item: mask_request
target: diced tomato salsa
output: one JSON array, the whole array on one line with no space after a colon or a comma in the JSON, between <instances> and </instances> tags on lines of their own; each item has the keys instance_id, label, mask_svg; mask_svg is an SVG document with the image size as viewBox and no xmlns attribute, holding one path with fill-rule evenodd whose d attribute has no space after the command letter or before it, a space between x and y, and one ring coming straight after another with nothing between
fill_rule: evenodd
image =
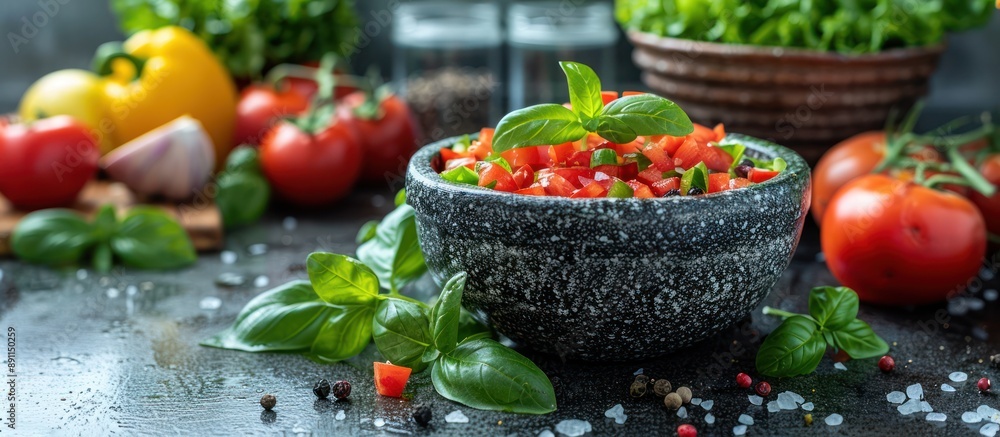
<instances>
[{"instance_id":1,"label":"diced tomato salsa","mask_svg":"<svg viewBox=\"0 0 1000 437\"><path fill-rule=\"evenodd\" d=\"M684 137L662 136L640 137L626 144L615 144L592 133L580 140L562 144L516 148L496 155L492 151L493 128L482 128L478 139L440 150L442 166L439 170L444 178L454 182L471 184L478 177L477 185L500 191L533 196L554 196L576 198L631 197L645 198L709 194L745 187L766 181L778 175L782 168L750 159L743 159L742 146L736 154L733 147L719 146L727 134L721 124L711 128L695 124L694 132ZM604 92L605 104L619 97L617 93ZM690 171L702 172L694 175L683 176Z\"/></svg>"}]
</instances>

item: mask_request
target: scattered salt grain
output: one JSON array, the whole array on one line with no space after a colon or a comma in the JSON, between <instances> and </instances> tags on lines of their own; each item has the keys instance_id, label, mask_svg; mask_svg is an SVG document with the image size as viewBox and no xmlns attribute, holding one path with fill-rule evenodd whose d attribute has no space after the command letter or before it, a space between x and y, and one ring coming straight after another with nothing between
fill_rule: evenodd
<instances>
[{"instance_id":1,"label":"scattered salt grain","mask_svg":"<svg viewBox=\"0 0 1000 437\"><path fill-rule=\"evenodd\" d=\"M983 300L976 298L972 297L970 298L966 298L966 306L971 310L976 311L980 311L985 307L985 303Z\"/></svg>"},{"instance_id":2,"label":"scattered salt grain","mask_svg":"<svg viewBox=\"0 0 1000 437\"><path fill-rule=\"evenodd\" d=\"M555 436L553 432L549 430L543 430L543 431L539 433L537 437L555 437Z\"/></svg>"},{"instance_id":3,"label":"scattered salt grain","mask_svg":"<svg viewBox=\"0 0 1000 437\"><path fill-rule=\"evenodd\" d=\"M980 423L983 419L977 413L973 412L964 412L962 416L962 420L963 422L972 424L976 423Z\"/></svg>"},{"instance_id":4,"label":"scattered salt grain","mask_svg":"<svg viewBox=\"0 0 1000 437\"><path fill-rule=\"evenodd\" d=\"M76 273L76 276L78 280L85 280L88 276L88 272L84 269L78 269Z\"/></svg>"},{"instance_id":5,"label":"scattered salt grain","mask_svg":"<svg viewBox=\"0 0 1000 437\"><path fill-rule=\"evenodd\" d=\"M749 394L748 399L751 404L759 406L763 404L763 398L759 396L755 395L750 395Z\"/></svg>"},{"instance_id":6,"label":"scattered salt grain","mask_svg":"<svg viewBox=\"0 0 1000 437\"><path fill-rule=\"evenodd\" d=\"M710 413L709 413L705 415L704 419L706 423L707 424L711 425L715 423L715 419L716 420L714 415Z\"/></svg>"},{"instance_id":7,"label":"scattered salt grain","mask_svg":"<svg viewBox=\"0 0 1000 437\"><path fill-rule=\"evenodd\" d=\"M247 250L250 255L258 256L267 253L268 249L267 245L262 243L252 244L252 245L248 246Z\"/></svg>"},{"instance_id":8,"label":"scattered salt grain","mask_svg":"<svg viewBox=\"0 0 1000 437\"><path fill-rule=\"evenodd\" d=\"M932 407L928 402L924 401L923 400L920 404L921 412L932 412L934 411Z\"/></svg>"},{"instance_id":9,"label":"scattered salt grain","mask_svg":"<svg viewBox=\"0 0 1000 437\"><path fill-rule=\"evenodd\" d=\"M750 416L746 414L741 414L738 419L739 424L747 425L749 426L754 424L754 419Z\"/></svg>"},{"instance_id":10,"label":"scattered salt grain","mask_svg":"<svg viewBox=\"0 0 1000 437\"><path fill-rule=\"evenodd\" d=\"M199 304L200 309L210 311L216 310L220 308L222 304L221 299L213 296L209 296L202 299Z\"/></svg>"},{"instance_id":11,"label":"scattered salt grain","mask_svg":"<svg viewBox=\"0 0 1000 437\"><path fill-rule=\"evenodd\" d=\"M982 419L996 423L1000 423L1000 411L986 405L981 405L977 410L977 412Z\"/></svg>"},{"instance_id":12,"label":"scattered salt grain","mask_svg":"<svg viewBox=\"0 0 1000 437\"><path fill-rule=\"evenodd\" d=\"M677 417L681 419L684 419L688 417L688 413L686 407L681 406L678 410L677 413Z\"/></svg>"},{"instance_id":13,"label":"scattered salt grain","mask_svg":"<svg viewBox=\"0 0 1000 437\"><path fill-rule=\"evenodd\" d=\"M445 420L448 423L469 423L469 418L463 414L460 410L455 410L446 415Z\"/></svg>"},{"instance_id":14,"label":"scattered salt grain","mask_svg":"<svg viewBox=\"0 0 1000 437\"><path fill-rule=\"evenodd\" d=\"M125 291L128 296L134 296L138 293L138 289L139 288L134 285L131 285L127 286Z\"/></svg>"},{"instance_id":15,"label":"scattered salt grain","mask_svg":"<svg viewBox=\"0 0 1000 437\"><path fill-rule=\"evenodd\" d=\"M261 288L267 287L269 283L269 279L267 276L261 275L255 278L253 283L254 287Z\"/></svg>"},{"instance_id":16,"label":"scattered salt grain","mask_svg":"<svg viewBox=\"0 0 1000 437\"><path fill-rule=\"evenodd\" d=\"M927 421L934 422L942 422L946 421L947 417L947 415L943 413L937 412L932 412L927 414L926 419Z\"/></svg>"},{"instance_id":17,"label":"scattered salt grain","mask_svg":"<svg viewBox=\"0 0 1000 437\"><path fill-rule=\"evenodd\" d=\"M117 288L113 288L113 287L106 290L106 296L111 299L118 298L120 292Z\"/></svg>"},{"instance_id":18,"label":"scattered salt grain","mask_svg":"<svg viewBox=\"0 0 1000 437\"><path fill-rule=\"evenodd\" d=\"M993 289L989 289L984 291L983 296L985 300L990 301L996 301L999 297L1000 299L1000 292L997 291L999 290Z\"/></svg>"},{"instance_id":19,"label":"scattered salt grain","mask_svg":"<svg viewBox=\"0 0 1000 437\"><path fill-rule=\"evenodd\" d=\"M587 421L575 419L569 419L559 422L556 426L556 432L563 434L570 437L578 437L592 431L592 425Z\"/></svg>"},{"instance_id":20,"label":"scattered salt grain","mask_svg":"<svg viewBox=\"0 0 1000 437\"><path fill-rule=\"evenodd\" d=\"M745 434L747 430L747 426L745 425L738 425L733 428L733 434L736 436L740 436L745 435Z\"/></svg>"},{"instance_id":21,"label":"scattered salt grain","mask_svg":"<svg viewBox=\"0 0 1000 437\"><path fill-rule=\"evenodd\" d=\"M714 400L705 400L701 402L700 406L707 411L711 410L714 404Z\"/></svg>"},{"instance_id":22,"label":"scattered salt grain","mask_svg":"<svg viewBox=\"0 0 1000 437\"><path fill-rule=\"evenodd\" d=\"M923 389L920 383L911 385L906 388L906 392L907 396L911 399L916 399L918 400L923 398Z\"/></svg>"},{"instance_id":23,"label":"scattered salt grain","mask_svg":"<svg viewBox=\"0 0 1000 437\"><path fill-rule=\"evenodd\" d=\"M221 262L224 264L234 264L237 259L237 254L232 251L227 250L221 252L220 255Z\"/></svg>"},{"instance_id":24,"label":"scattered salt grain","mask_svg":"<svg viewBox=\"0 0 1000 437\"><path fill-rule=\"evenodd\" d=\"M377 427L381 427L385 425L385 420L381 418L376 418L373 422L373 424Z\"/></svg>"},{"instance_id":25,"label":"scattered salt grain","mask_svg":"<svg viewBox=\"0 0 1000 437\"><path fill-rule=\"evenodd\" d=\"M700 398L692 398L690 401L691 404L696 406L701 404L702 403L702 399Z\"/></svg>"},{"instance_id":26,"label":"scattered salt grain","mask_svg":"<svg viewBox=\"0 0 1000 437\"><path fill-rule=\"evenodd\" d=\"M834 364L834 368L844 371L848 370L846 366L842 363L840 362L838 362Z\"/></svg>"},{"instance_id":27,"label":"scattered salt grain","mask_svg":"<svg viewBox=\"0 0 1000 437\"><path fill-rule=\"evenodd\" d=\"M615 423L620 424L624 424L628 417L624 412L624 408L621 404L617 404L605 412L605 416L609 418L615 419Z\"/></svg>"},{"instance_id":28,"label":"scattered salt grain","mask_svg":"<svg viewBox=\"0 0 1000 437\"><path fill-rule=\"evenodd\" d=\"M962 372L954 372L949 375L949 379L952 381L957 383L964 382L968 379L968 375L966 373Z\"/></svg>"},{"instance_id":29,"label":"scattered salt grain","mask_svg":"<svg viewBox=\"0 0 1000 437\"><path fill-rule=\"evenodd\" d=\"M993 423L989 423L985 425L980 429L980 434L988 437L992 437L996 436L997 432L1000 431L1000 425Z\"/></svg>"},{"instance_id":30,"label":"scattered salt grain","mask_svg":"<svg viewBox=\"0 0 1000 437\"><path fill-rule=\"evenodd\" d=\"M639 375L643 374L644 370L643 368L639 368L637 371L635 371L633 375Z\"/></svg>"},{"instance_id":31,"label":"scattered salt grain","mask_svg":"<svg viewBox=\"0 0 1000 437\"><path fill-rule=\"evenodd\" d=\"M898 412L902 415L907 415L915 413L921 410L920 401L916 399L911 399L906 402L902 404L897 407Z\"/></svg>"},{"instance_id":32,"label":"scattered salt grain","mask_svg":"<svg viewBox=\"0 0 1000 437\"><path fill-rule=\"evenodd\" d=\"M783 393L787 393L793 400L798 404L800 404L804 402L804 398L800 395L794 392L788 391L787 391Z\"/></svg>"},{"instance_id":33,"label":"scattered salt grain","mask_svg":"<svg viewBox=\"0 0 1000 437\"><path fill-rule=\"evenodd\" d=\"M297 219L294 217L289 216L284 218L282 222L283 228L287 231L292 231L296 229L298 224Z\"/></svg>"},{"instance_id":34,"label":"scattered salt grain","mask_svg":"<svg viewBox=\"0 0 1000 437\"><path fill-rule=\"evenodd\" d=\"M839 414L834 413L827 417L826 416L825 423L829 426L837 426L843 424L843 417Z\"/></svg>"},{"instance_id":35,"label":"scattered salt grain","mask_svg":"<svg viewBox=\"0 0 1000 437\"><path fill-rule=\"evenodd\" d=\"M946 383L941 385L941 390L945 392L954 392L957 390L952 386Z\"/></svg>"},{"instance_id":36,"label":"scattered salt grain","mask_svg":"<svg viewBox=\"0 0 1000 437\"><path fill-rule=\"evenodd\" d=\"M340 410L336 413L335 418L335 420L339 420L337 421L344 420L346 417L346 415L344 410Z\"/></svg>"},{"instance_id":37,"label":"scattered salt grain","mask_svg":"<svg viewBox=\"0 0 1000 437\"><path fill-rule=\"evenodd\" d=\"M781 410L780 406L774 401L769 401L767 404L767 410L770 412L777 412Z\"/></svg>"},{"instance_id":38,"label":"scattered salt grain","mask_svg":"<svg viewBox=\"0 0 1000 437\"><path fill-rule=\"evenodd\" d=\"M906 394L902 392L898 391L894 391L887 394L886 397L887 401L894 404L900 404L906 401Z\"/></svg>"},{"instance_id":39,"label":"scattered salt grain","mask_svg":"<svg viewBox=\"0 0 1000 437\"><path fill-rule=\"evenodd\" d=\"M786 392L778 394L777 402L778 406L781 410L794 410L798 408L798 406L795 401L793 397Z\"/></svg>"},{"instance_id":40,"label":"scattered salt grain","mask_svg":"<svg viewBox=\"0 0 1000 437\"><path fill-rule=\"evenodd\" d=\"M813 411L814 407L814 404L811 402L807 402L809 403L802 404L801 408L806 411Z\"/></svg>"}]
</instances>

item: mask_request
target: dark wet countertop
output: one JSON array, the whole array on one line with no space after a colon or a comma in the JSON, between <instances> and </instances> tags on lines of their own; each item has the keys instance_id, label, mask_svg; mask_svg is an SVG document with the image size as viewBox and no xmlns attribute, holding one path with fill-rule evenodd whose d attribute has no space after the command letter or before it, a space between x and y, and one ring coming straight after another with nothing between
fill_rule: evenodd
<instances>
[{"instance_id":1,"label":"dark wet countertop","mask_svg":"<svg viewBox=\"0 0 1000 437\"><path fill-rule=\"evenodd\" d=\"M303 262L308 253L318 250L353 253L355 232L364 221L381 216L391 208L390 194L358 194L329 212L295 212L269 217L260 225L228 235L226 245L238 258L226 265L219 254L207 254L191 269L165 273L116 270L105 276L86 269L51 270L0 259L0 328L15 330L16 435L207 434L321 434L510 435L535 436L566 419L589 420L595 435L672 435L679 423L693 423L702 435L732 435L741 413L753 418L746 435L842 434L847 435L978 435L983 424L966 425L960 415L984 404L1000 409L1000 396L979 394L974 382L984 375L998 382L1000 371L989 364L989 356L1000 352L1000 306L994 300L1000 284L986 267L975 291L957 303L921 308L884 308L862 305L861 314L890 345L898 367L892 374L881 374L873 360L846 362L846 370L836 369L831 356L825 357L815 375L771 381L774 401L780 392L793 391L815 405L813 426L806 427L802 409L769 413L766 407L750 405L748 391L735 387L734 375L741 371L753 372L754 357L763 335L777 326L779 320L761 315L759 307L751 316L701 344L660 359L626 364L573 363L523 350L554 380L559 410L547 416L530 416L478 411L448 401L434 393L428 374L411 378L412 402L374 395L371 362L379 358L373 346L357 358L336 365L322 365L295 354L254 354L200 347L198 342L226 326L250 298L271 286L305 276ZM818 233L810 224L793 263L763 304L803 313L809 288L835 282L823 263L817 261ZM630 398L626 389L640 367L648 375L691 387L695 397L714 402L710 411L689 404L685 420L664 409L658 397ZM902 417L885 395L919 382L931 407L948 415L944 423L926 422L924 412ZM354 386L350 402L317 401L310 390L318 378L349 380ZM429 404L435 416L429 428L421 428L409 418L415 403ZM214 282L222 272L245 276L246 285L221 287ZM603 414L615 404L622 404L629 419L620 426ZM257 402L264 393L274 393L279 401L273 414L264 413ZM445 423L444 416L458 409L470 419L468 423ZM823 420L834 412L843 416L843 425L828 427ZM969 374L964 385L948 381L954 370ZM9 433L8 402L4 402L2 434ZM943 382L957 387L955 393L942 392ZM717 419L711 426L704 420L709 412ZM417 289L431 287L426 279Z\"/></svg>"}]
</instances>

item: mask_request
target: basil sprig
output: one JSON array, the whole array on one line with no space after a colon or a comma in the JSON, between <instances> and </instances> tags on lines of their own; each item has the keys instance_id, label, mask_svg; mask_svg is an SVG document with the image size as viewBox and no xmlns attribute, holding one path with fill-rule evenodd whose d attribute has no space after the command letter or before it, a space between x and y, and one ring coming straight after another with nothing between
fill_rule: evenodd
<instances>
[{"instance_id":1,"label":"basil sprig","mask_svg":"<svg viewBox=\"0 0 1000 437\"><path fill-rule=\"evenodd\" d=\"M856 318L859 306L858 295L847 287L817 287L811 291L809 299L809 315L800 315L765 307L763 313L785 317L784 322L766 338L758 352L756 359L757 371L769 376L782 377L809 374L816 369L828 346L845 352L854 359L862 359L880 356L888 352L888 345L871 328L866 322Z\"/></svg>"},{"instance_id":2,"label":"basil sprig","mask_svg":"<svg viewBox=\"0 0 1000 437\"><path fill-rule=\"evenodd\" d=\"M693 126L689 118L679 106L669 100L650 94L643 94L622 97L605 106L601 97L601 83L596 73L588 65L572 62L559 62L567 78L572 109L556 104L542 104L514 111L506 115L498 124L492 143L493 151L499 153L515 148L556 144L579 140L592 132L614 143L627 143L639 136L654 135L684 136L693 132Z\"/></svg>"},{"instance_id":3,"label":"basil sprig","mask_svg":"<svg viewBox=\"0 0 1000 437\"><path fill-rule=\"evenodd\" d=\"M222 217L225 228L229 229L247 225L257 222L267 209L270 196L270 187L260 167L259 154L255 148L244 146L240 146L232 151L227 159L225 168L216 179L217 189L215 201Z\"/></svg>"},{"instance_id":4,"label":"basil sprig","mask_svg":"<svg viewBox=\"0 0 1000 437\"><path fill-rule=\"evenodd\" d=\"M399 206L385 217L374 229L374 234L359 246L357 250L358 258L376 274L380 284L385 288L397 293L404 286L420 277L427 269L417 238L415 216L412 207L404 204ZM367 232L371 232L370 227Z\"/></svg>"},{"instance_id":5,"label":"basil sprig","mask_svg":"<svg viewBox=\"0 0 1000 437\"><path fill-rule=\"evenodd\" d=\"M72 210L60 209L41 210L25 215L12 232L11 243L14 254L24 261L54 266L70 265L79 262L85 254L90 253L95 270L109 271L115 257L127 266L144 269L170 269L179 268L193 263L198 257L184 228L164 211L158 208L141 206L132 208L120 222L117 218L113 206L105 205L98 212L92 222L87 222L82 215Z\"/></svg>"}]
</instances>

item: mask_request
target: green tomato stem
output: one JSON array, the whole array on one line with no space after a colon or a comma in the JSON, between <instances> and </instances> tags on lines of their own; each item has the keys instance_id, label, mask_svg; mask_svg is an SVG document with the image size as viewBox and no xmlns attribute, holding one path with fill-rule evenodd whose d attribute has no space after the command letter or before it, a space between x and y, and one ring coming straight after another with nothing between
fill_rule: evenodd
<instances>
[{"instance_id":1,"label":"green tomato stem","mask_svg":"<svg viewBox=\"0 0 1000 437\"><path fill-rule=\"evenodd\" d=\"M968 184L971 187L986 197L992 196L996 191L996 187L982 176L976 169L969 164L961 154L957 147L953 147L948 150L948 156L954 169Z\"/></svg>"},{"instance_id":2,"label":"green tomato stem","mask_svg":"<svg viewBox=\"0 0 1000 437\"><path fill-rule=\"evenodd\" d=\"M799 314L794 313L774 308L768 306L764 306L762 310L763 314L768 315L777 316L785 319Z\"/></svg>"}]
</instances>

